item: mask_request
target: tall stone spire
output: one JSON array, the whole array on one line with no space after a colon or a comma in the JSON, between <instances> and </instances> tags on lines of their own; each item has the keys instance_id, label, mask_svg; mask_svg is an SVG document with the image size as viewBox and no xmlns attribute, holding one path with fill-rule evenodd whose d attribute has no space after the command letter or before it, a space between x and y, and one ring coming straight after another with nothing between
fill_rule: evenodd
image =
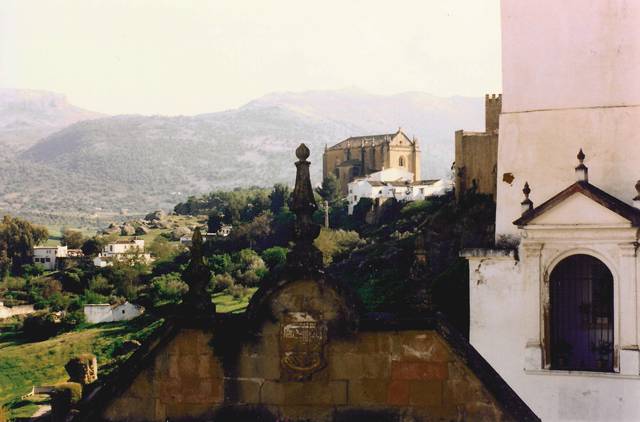
<instances>
[{"instance_id":1,"label":"tall stone spire","mask_svg":"<svg viewBox=\"0 0 640 422\"><path fill-rule=\"evenodd\" d=\"M203 240L201 234L200 229L196 228L192 238L191 255L191 259L182 276L183 280L188 284L189 289L183 298L182 306L184 310L188 311L198 317L215 316L215 304L212 303L210 294L207 291L207 287L210 281L211 275L209 268L205 265L203 255Z\"/></svg>"},{"instance_id":2,"label":"tall stone spire","mask_svg":"<svg viewBox=\"0 0 640 422\"><path fill-rule=\"evenodd\" d=\"M289 270L299 270L303 272L313 272L322 268L322 254L313 243L320 233L320 226L313 223L312 216L317 209L309 174L310 161L306 161L310 154L308 147L303 143L295 150L298 160L295 164L297 169L295 185L290 201L290 208L296 216L293 235L295 244L294 248L290 251L287 257L287 266Z\"/></svg>"}]
</instances>

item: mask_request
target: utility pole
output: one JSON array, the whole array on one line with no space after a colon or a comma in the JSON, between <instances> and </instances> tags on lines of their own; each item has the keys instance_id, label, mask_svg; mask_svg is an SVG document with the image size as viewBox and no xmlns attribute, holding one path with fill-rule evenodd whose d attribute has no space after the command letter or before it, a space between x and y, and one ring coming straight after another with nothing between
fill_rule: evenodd
<instances>
[{"instance_id":1,"label":"utility pole","mask_svg":"<svg viewBox=\"0 0 640 422\"><path fill-rule=\"evenodd\" d=\"M327 200L325 200L324 203L324 225L326 229L329 229L329 204Z\"/></svg>"}]
</instances>

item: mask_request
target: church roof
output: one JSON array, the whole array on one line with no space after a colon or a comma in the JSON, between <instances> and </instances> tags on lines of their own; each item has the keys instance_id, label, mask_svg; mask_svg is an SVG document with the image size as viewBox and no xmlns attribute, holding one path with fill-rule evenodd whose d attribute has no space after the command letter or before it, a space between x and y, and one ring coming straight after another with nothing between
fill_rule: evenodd
<instances>
[{"instance_id":1,"label":"church roof","mask_svg":"<svg viewBox=\"0 0 640 422\"><path fill-rule=\"evenodd\" d=\"M602 190L586 181L578 181L568 187L537 207L527 212L521 217L513 222L514 225L521 226L525 226L533 220L558 205L571 196L576 193L580 193L606 208L628 220L635 226L640 226L640 210L635 208Z\"/></svg>"},{"instance_id":2,"label":"church roof","mask_svg":"<svg viewBox=\"0 0 640 422\"><path fill-rule=\"evenodd\" d=\"M350 137L327 149L331 150L344 149L349 146L354 147L360 146L364 142L368 146L377 146L382 144L391 142L392 139L401 133L409 142L413 143L409 137L399 128L397 132L388 134L369 135L361 136Z\"/></svg>"}]
</instances>

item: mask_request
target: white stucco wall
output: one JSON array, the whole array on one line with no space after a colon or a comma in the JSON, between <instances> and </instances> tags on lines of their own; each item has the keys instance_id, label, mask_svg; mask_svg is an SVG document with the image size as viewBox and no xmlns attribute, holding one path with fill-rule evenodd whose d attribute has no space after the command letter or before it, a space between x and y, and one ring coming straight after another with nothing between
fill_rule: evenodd
<instances>
[{"instance_id":1,"label":"white stucco wall","mask_svg":"<svg viewBox=\"0 0 640 422\"><path fill-rule=\"evenodd\" d=\"M111 322L113 317L111 310L111 306L108 304L90 304L84 306L84 311L85 317L87 322L95 324L105 322Z\"/></svg>"},{"instance_id":2,"label":"white stucco wall","mask_svg":"<svg viewBox=\"0 0 640 422\"><path fill-rule=\"evenodd\" d=\"M140 315L144 312L144 308L140 306L135 305L128 302L125 303L116 307L112 308L112 320L117 321L130 320Z\"/></svg>"},{"instance_id":3,"label":"white stucco wall","mask_svg":"<svg viewBox=\"0 0 640 422\"><path fill-rule=\"evenodd\" d=\"M113 307L108 304L89 304L84 306L84 312L87 322L95 324L99 323L130 320L144 313L144 308L140 306L125 302L126 303Z\"/></svg>"},{"instance_id":4,"label":"white stucco wall","mask_svg":"<svg viewBox=\"0 0 640 422\"><path fill-rule=\"evenodd\" d=\"M511 224L519 215L523 183L528 180L532 190L531 198L536 206L574 182L573 169L577 165L576 154L581 147L586 152L591 182L629 204L635 195L634 183L640 176L636 170L640 165L640 134L637 123L640 119L640 38L640 2L629 0L602 0L585 2L581 0L538 0L534 2L502 0L503 102L499 136L496 237L505 234L517 235L517 228ZM505 173L512 173L515 179L511 185L502 181Z\"/></svg>"},{"instance_id":5,"label":"white stucco wall","mask_svg":"<svg viewBox=\"0 0 640 422\"><path fill-rule=\"evenodd\" d=\"M556 215L556 219L546 218L548 225L534 225L527 230L517 254L505 255L484 252L468 256L470 276L470 342L534 411L545 421L640 421L640 375L638 343L640 335L637 317L640 306L638 299L638 272L640 268L636 251L637 231L628 224L616 223L576 226L559 224L565 216ZM543 360L545 339L544 305L548 299L548 280L553 269L563 258L575 254L588 254L602 261L611 270L614 281L614 347L616 356L615 373L603 373L550 370ZM565 211L570 211L575 198L567 201Z\"/></svg>"}]
</instances>

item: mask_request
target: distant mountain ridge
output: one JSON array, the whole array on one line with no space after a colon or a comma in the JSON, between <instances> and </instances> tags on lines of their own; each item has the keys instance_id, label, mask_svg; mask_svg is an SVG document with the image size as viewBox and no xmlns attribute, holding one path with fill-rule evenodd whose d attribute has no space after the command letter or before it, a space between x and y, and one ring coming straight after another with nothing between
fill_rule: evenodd
<instances>
[{"instance_id":1,"label":"distant mountain ridge","mask_svg":"<svg viewBox=\"0 0 640 422\"><path fill-rule=\"evenodd\" d=\"M407 134L420 138L423 154L423 177L441 177L447 175L453 158L454 130L459 129L480 130L483 123L483 99L461 97L441 98L421 93L406 93L388 96L374 95L354 90L268 94L237 109L220 112L178 117L127 115L107 117L86 111L87 120L81 120L47 136L10 159L0 160L0 177L7 182L0 186L0 208L7 210L60 212L86 214L127 208L132 212L142 212L157 208L169 208L189 195L242 186L269 186L277 182L292 183L294 176L294 151L299 142L305 142L311 149L313 183L321 183L322 153L325 147L351 136L395 132L400 125ZM43 123L48 120L47 114L60 108L68 110L73 119L86 112L55 106L60 99L54 96L48 100L43 98ZM30 105L30 114L38 108ZM30 121L39 122L36 115ZM0 126L6 121L0 117Z\"/></svg>"},{"instance_id":2,"label":"distant mountain ridge","mask_svg":"<svg viewBox=\"0 0 640 422\"><path fill-rule=\"evenodd\" d=\"M69 103L64 95L46 91L34 90L0 89L0 145L9 145L19 150L24 149L46 136L79 121L101 117L105 115L77 107Z\"/></svg>"}]
</instances>

